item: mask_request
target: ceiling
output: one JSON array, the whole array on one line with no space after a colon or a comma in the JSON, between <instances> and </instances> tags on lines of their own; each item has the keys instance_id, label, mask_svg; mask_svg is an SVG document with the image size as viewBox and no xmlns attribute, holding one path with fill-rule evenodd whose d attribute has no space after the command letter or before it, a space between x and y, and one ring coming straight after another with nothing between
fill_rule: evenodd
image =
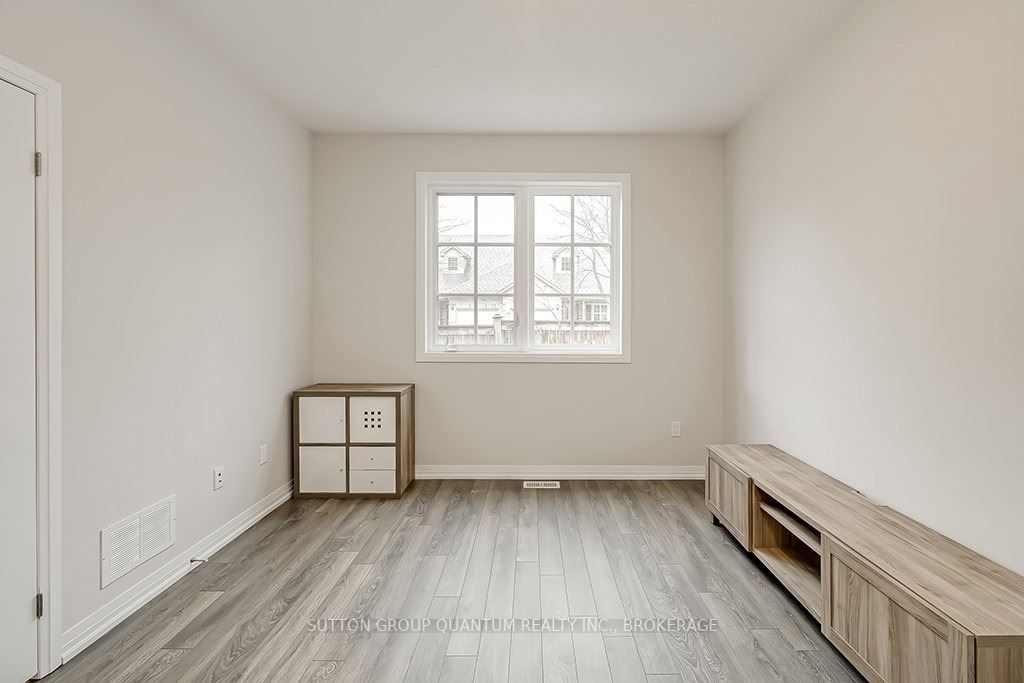
<instances>
[{"instance_id":1,"label":"ceiling","mask_svg":"<svg viewBox=\"0 0 1024 683\"><path fill-rule=\"evenodd\" d=\"M241 71L302 122L315 131L434 132L624 133L726 130L736 123L783 75L807 49L821 39L859 0L160 0Z\"/></svg>"}]
</instances>

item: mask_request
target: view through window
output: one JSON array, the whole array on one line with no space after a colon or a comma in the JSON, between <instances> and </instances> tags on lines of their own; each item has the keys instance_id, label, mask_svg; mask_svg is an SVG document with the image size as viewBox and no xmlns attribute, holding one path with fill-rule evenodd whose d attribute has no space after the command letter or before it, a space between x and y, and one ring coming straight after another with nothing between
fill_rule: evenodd
<instances>
[{"instance_id":1,"label":"view through window","mask_svg":"<svg viewBox=\"0 0 1024 683\"><path fill-rule=\"evenodd\" d=\"M425 296L421 298L425 354L522 355L621 355L623 351L623 235L628 226L622 215L623 181L563 183L495 180L485 183L436 180L420 187L425 206L422 242L430 256L425 259Z\"/></svg>"}]
</instances>

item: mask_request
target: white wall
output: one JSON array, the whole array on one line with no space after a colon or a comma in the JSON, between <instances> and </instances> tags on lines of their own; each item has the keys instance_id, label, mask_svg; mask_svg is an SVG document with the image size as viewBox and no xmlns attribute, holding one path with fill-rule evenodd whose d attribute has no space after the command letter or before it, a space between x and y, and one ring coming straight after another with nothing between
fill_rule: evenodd
<instances>
[{"instance_id":1,"label":"white wall","mask_svg":"<svg viewBox=\"0 0 1024 683\"><path fill-rule=\"evenodd\" d=\"M775 444L1019 572L1024 572L1024 545L1006 534L1024 515L1024 424L1021 393L1024 386L1024 159L1024 4L1017 0L869 0L853 13L800 73L791 79L729 136L728 144L731 218L728 238L731 354L728 415L733 438Z\"/></svg>"},{"instance_id":2,"label":"white wall","mask_svg":"<svg viewBox=\"0 0 1024 683\"><path fill-rule=\"evenodd\" d=\"M67 630L156 568L290 479L287 393L311 378L310 169L310 135L241 83L199 44L146 3L122 0L80 2L0 1L0 52L62 83L64 99L64 295L63 622ZM177 545L104 590L100 590L99 529L171 493L177 494ZM227 467L227 484L218 492L212 491L212 466ZM259 468L256 447L266 441L272 462Z\"/></svg>"},{"instance_id":3,"label":"white wall","mask_svg":"<svg viewBox=\"0 0 1024 683\"><path fill-rule=\"evenodd\" d=\"M702 464L703 444L722 438L722 341L723 141L719 137L330 135L314 138L315 368L318 380L417 382L417 465L565 465L674 466ZM632 173L632 365L415 363L415 172L442 171L624 172ZM681 420L683 438L670 438L669 422Z\"/></svg>"}]
</instances>

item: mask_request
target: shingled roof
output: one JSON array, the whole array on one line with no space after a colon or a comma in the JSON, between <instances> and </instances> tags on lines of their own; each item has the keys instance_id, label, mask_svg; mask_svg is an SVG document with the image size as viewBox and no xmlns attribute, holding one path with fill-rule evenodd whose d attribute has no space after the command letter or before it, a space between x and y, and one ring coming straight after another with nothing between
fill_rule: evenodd
<instances>
[{"instance_id":1,"label":"shingled roof","mask_svg":"<svg viewBox=\"0 0 1024 683\"><path fill-rule=\"evenodd\" d=\"M478 268L478 293L483 294L505 294L512 291L514 282L514 265L498 249L485 247L478 250L479 259ZM454 251L469 263L462 273L439 271L439 292L443 295L474 295L473 283L472 250L462 247L442 248L441 256L446 257ZM545 286L537 290L553 292L563 291L568 292L568 274L561 276L552 273L551 275L537 273L536 277ZM553 263L544 269L553 271L554 267ZM559 288L558 284L560 280L565 280Z\"/></svg>"}]
</instances>

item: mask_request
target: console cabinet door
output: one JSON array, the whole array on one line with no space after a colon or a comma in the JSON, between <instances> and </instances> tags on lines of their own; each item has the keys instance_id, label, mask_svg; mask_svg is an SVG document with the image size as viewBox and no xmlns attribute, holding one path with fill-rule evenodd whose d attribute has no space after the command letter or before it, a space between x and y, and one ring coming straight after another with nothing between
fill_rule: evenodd
<instances>
[{"instance_id":1,"label":"console cabinet door","mask_svg":"<svg viewBox=\"0 0 1024 683\"><path fill-rule=\"evenodd\" d=\"M919 600L890 578L831 539L824 539L827 601L822 631L869 681L889 683L966 683L973 680L973 639L955 624Z\"/></svg>"},{"instance_id":2,"label":"console cabinet door","mask_svg":"<svg viewBox=\"0 0 1024 683\"><path fill-rule=\"evenodd\" d=\"M304 396L299 398L299 442L306 444L341 444L346 443L346 397L314 396L310 397Z\"/></svg>"},{"instance_id":3,"label":"console cabinet door","mask_svg":"<svg viewBox=\"0 0 1024 683\"><path fill-rule=\"evenodd\" d=\"M299 451L299 493L343 493L347 492L346 469L346 447L310 446L300 446Z\"/></svg>"},{"instance_id":4,"label":"console cabinet door","mask_svg":"<svg viewBox=\"0 0 1024 683\"><path fill-rule=\"evenodd\" d=\"M750 502L750 479L728 464L709 453L708 457L706 477L706 504L713 513L746 549L751 550L749 540Z\"/></svg>"},{"instance_id":5,"label":"console cabinet door","mask_svg":"<svg viewBox=\"0 0 1024 683\"><path fill-rule=\"evenodd\" d=\"M351 416L350 434L352 443L395 443L396 437L397 399L392 396L360 396L351 398L350 408Z\"/></svg>"}]
</instances>

